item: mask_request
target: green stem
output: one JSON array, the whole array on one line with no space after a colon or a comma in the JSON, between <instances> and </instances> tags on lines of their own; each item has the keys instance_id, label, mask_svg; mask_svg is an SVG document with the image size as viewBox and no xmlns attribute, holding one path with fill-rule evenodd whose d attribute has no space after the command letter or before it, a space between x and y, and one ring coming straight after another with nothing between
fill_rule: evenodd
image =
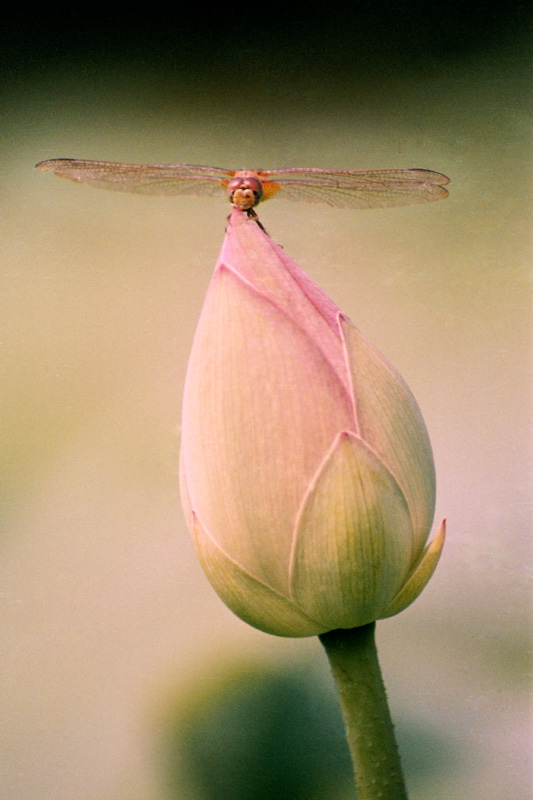
<instances>
[{"instance_id":1,"label":"green stem","mask_svg":"<svg viewBox=\"0 0 533 800\"><path fill-rule=\"evenodd\" d=\"M323 634L319 638L326 651L338 691L349 745L354 766L356 784L360 800L408 800L402 772L401 764L378 660L375 642L375 622L364 626L348 630L336 630Z\"/></svg>"}]
</instances>

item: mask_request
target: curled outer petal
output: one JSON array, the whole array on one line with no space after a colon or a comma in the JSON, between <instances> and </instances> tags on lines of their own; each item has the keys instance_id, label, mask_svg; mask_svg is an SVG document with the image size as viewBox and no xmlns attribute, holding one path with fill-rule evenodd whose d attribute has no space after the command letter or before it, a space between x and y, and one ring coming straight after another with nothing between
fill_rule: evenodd
<instances>
[{"instance_id":1,"label":"curled outer petal","mask_svg":"<svg viewBox=\"0 0 533 800\"><path fill-rule=\"evenodd\" d=\"M443 520L437 533L431 543L427 545L420 559L411 572L406 582L398 594L384 610L379 618L386 618L397 614L409 606L420 594L432 576L440 558L445 539L447 521Z\"/></svg>"}]
</instances>

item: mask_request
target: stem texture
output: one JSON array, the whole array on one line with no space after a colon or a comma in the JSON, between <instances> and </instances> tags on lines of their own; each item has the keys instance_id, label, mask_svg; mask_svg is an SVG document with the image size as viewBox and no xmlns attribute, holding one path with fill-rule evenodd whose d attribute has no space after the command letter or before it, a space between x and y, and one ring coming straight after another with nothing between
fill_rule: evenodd
<instances>
[{"instance_id":1,"label":"stem texture","mask_svg":"<svg viewBox=\"0 0 533 800\"><path fill-rule=\"evenodd\" d=\"M408 800L396 740L378 660L375 639L375 622L364 626L348 630L335 630L318 636L325 649L337 687L355 773L355 780L360 800Z\"/></svg>"}]
</instances>

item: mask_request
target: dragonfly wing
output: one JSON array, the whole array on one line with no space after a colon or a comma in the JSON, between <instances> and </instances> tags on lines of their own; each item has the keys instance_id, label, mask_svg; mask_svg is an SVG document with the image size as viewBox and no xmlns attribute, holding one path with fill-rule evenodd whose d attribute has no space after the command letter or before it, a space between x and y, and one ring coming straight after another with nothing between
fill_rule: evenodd
<instances>
[{"instance_id":1,"label":"dragonfly wing","mask_svg":"<svg viewBox=\"0 0 533 800\"><path fill-rule=\"evenodd\" d=\"M444 187L450 180L445 176L429 170L417 169L374 170L364 171L331 171L316 169L302 169L297 168L259 173L265 180L274 184L279 191L279 197L288 200L311 203L320 203L342 208L356 208L360 209L401 206L429 202L445 198L449 194Z\"/></svg>"},{"instance_id":2,"label":"dragonfly wing","mask_svg":"<svg viewBox=\"0 0 533 800\"><path fill-rule=\"evenodd\" d=\"M41 162L36 165L39 170L50 171L63 178L111 190L152 195L198 195L202 196L219 194L221 186L225 186L234 173L220 168L188 165L142 165L100 161L69 159L56 159Z\"/></svg>"}]
</instances>

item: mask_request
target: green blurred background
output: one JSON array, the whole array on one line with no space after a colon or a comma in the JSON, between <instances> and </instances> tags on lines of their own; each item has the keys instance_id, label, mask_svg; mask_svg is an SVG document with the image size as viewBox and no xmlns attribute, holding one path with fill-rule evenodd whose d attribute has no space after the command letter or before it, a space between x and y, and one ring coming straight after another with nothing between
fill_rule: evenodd
<instances>
[{"instance_id":1,"label":"green blurred background","mask_svg":"<svg viewBox=\"0 0 533 800\"><path fill-rule=\"evenodd\" d=\"M531 152L528 8L526 3L426 3L419 0L405 5L387 2L290 6L281 14L259 4L144 13L9 13L2 28L1 218L2 604L0 797L5 800L354 800L335 693L318 640L284 640L259 633L233 617L214 594L198 566L181 513L177 479L181 395L187 358L205 290L223 239L226 199L173 199L117 195L63 182L32 169L38 160L63 156L139 162L210 164L231 169L312 166L347 169L416 166L440 170L452 178L450 199L432 206L363 212L269 202L260 207L261 220L274 239L314 277L403 374L421 405L433 444L438 478L437 518L448 517L449 538L437 573L420 599L402 615L378 624L378 645L412 800L497 800L529 797L531 742L527 676L531 605L526 580L530 557L531 375L530 211Z\"/></svg>"}]
</instances>

